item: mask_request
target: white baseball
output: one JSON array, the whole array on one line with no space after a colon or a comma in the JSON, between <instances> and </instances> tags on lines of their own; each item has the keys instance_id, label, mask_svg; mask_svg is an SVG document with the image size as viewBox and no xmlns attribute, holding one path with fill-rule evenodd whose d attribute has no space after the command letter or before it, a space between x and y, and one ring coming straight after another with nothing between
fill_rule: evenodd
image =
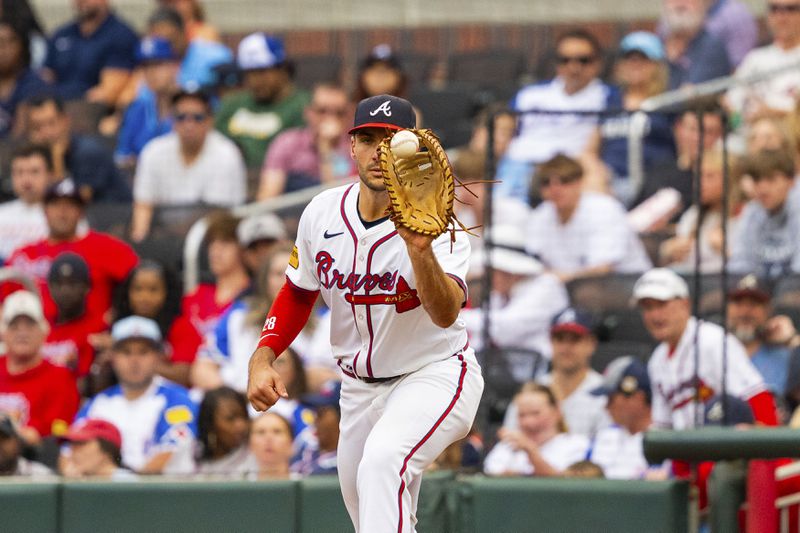
<instances>
[{"instance_id":1,"label":"white baseball","mask_svg":"<svg viewBox=\"0 0 800 533\"><path fill-rule=\"evenodd\" d=\"M419 150L419 141L416 135L410 131L406 130L401 130L393 135L390 143L390 147L395 157L402 159L412 157Z\"/></svg>"}]
</instances>

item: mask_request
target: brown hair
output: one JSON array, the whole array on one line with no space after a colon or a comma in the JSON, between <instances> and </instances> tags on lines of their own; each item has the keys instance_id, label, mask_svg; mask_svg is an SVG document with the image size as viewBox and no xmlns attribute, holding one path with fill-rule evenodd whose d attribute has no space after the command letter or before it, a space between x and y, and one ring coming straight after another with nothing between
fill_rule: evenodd
<instances>
[{"instance_id":1,"label":"brown hair","mask_svg":"<svg viewBox=\"0 0 800 533\"><path fill-rule=\"evenodd\" d=\"M583 28L573 28L560 35L557 39L555 44L555 48L558 49L563 42L569 39L580 40L589 43L597 60L602 60L603 50L602 46L596 36Z\"/></svg>"},{"instance_id":2,"label":"brown hair","mask_svg":"<svg viewBox=\"0 0 800 533\"><path fill-rule=\"evenodd\" d=\"M557 428L560 433L564 433L569 432L560 410L559 403L554 393L550 387L534 382L526 382L521 388L519 392L514 397L514 401L516 402L518 398L525 394L541 394L545 396L549 405L559 411L559 420L557 424Z\"/></svg>"},{"instance_id":3,"label":"brown hair","mask_svg":"<svg viewBox=\"0 0 800 533\"><path fill-rule=\"evenodd\" d=\"M790 179L793 179L795 175L795 167L793 155L788 150L763 150L747 158L745 165L745 173L751 176L756 181L764 177L770 176L775 173L782 173Z\"/></svg>"},{"instance_id":4,"label":"brown hair","mask_svg":"<svg viewBox=\"0 0 800 533\"><path fill-rule=\"evenodd\" d=\"M276 295L272 295L268 294L268 281L269 273L277 257L283 254L288 254L292 252L292 245L288 243L278 243L269 251L257 273L254 281L255 289L253 293L246 299L247 307L246 324L252 327L261 327Z\"/></svg>"},{"instance_id":5,"label":"brown hair","mask_svg":"<svg viewBox=\"0 0 800 533\"><path fill-rule=\"evenodd\" d=\"M728 152L727 161L723 157L722 150L716 149L704 153L702 161L702 169L709 167L723 171L727 162L728 176L724 186L728 194L728 215L732 216L737 213L741 203L744 199L740 184L741 164L735 156Z\"/></svg>"},{"instance_id":6,"label":"brown hair","mask_svg":"<svg viewBox=\"0 0 800 533\"><path fill-rule=\"evenodd\" d=\"M36 156L40 157L45 163L46 167L49 172L53 172L54 168L52 154L49 148L45 145L29 143L30 144L24 144L14 149L11 155L11 161L18 159L28 158Z\"/></svg>"},{"instance_id":7,"label":"brown hair","mask_svg":"<svg viewBox=\"0 0 800 533\"><path fill-rule=\"evenodd\" d=\"M240 219L236 217L227 211L221 210L210 214L208 218L208 228L206 234L206 242L209 243L216 240L225 241L238 241L237 234L237 229Z\"/></svg>"},{"instance_id":8,"label":"brown hair","mask_svg":"<svg viewBox=\"0 0 800 533\"><path fill-rule=\"evenodd\" d=\"M547 161L537 166L534 176L535 184L540 184L543 179L558 176L564 178L578 179L582 178L584 172L581 164L576 160L561 153L559 153Z\"/></svg>"},{"instance_id":9,"label":"brown hair","mask_svg":"<svg viewBox=\"0 0 800 533\"><path fill-rule=\"evenodd\" d=\"M453 164L453 170L456 177L461 181L466 183L483 180L485 175L485 170L486 158L484 153L473 150L465 150L459 153Z\"/></svg>"}]
</instances>

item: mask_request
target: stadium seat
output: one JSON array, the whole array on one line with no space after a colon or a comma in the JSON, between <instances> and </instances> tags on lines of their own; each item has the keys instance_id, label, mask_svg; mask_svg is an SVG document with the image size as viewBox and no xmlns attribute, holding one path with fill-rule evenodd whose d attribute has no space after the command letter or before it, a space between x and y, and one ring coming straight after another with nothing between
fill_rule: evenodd
<instances>
[{"instance_id":1,"label":"stadium seat","mask_svg":"<svg viewBox=\"0 0 800 533\"><path fill-rule=\"evenodd\" d=\"M508 89L509 85L515 85L523 73L525 61L524 55L520 50L502 49L483 50L455 53L447 58L448 80L455 83L468 84L481 89Z\"/></svg>"},{"instance_id":2,"label":"stadium seat","mask_svg":"<svg viewBox=\"0 0 800 533\"><path fill-rule=\"evenodd\" d=\"M91 204L86 211L86 217L91 228L97 231L111 234L119 238L125 239L128 235L129 223L131 219L132 207L131 203L124 203L105 202Z\"/></svg>"},{"instance_id":3,"label":"stadium seat","mask_svg":"<svg viewBox=\"0 0 800 533\"><path fill-rule=\"evenodd\" d=\"M301 87L307 89L311 89L315 84L325 82L339 82L341 77L342 61L341 57L337 55L308 55L294 57L292 60L296 67L295 80L296 84Z\"/></svg>"},{"instance_id":4,"label":"stadium seat","mask_svg":"<svg viewBox=\"0 0 800 533\"><path fill-rule=\"evenodd\" d=\"M602 373L610 362L619 357L631 355L646 363L649 359L655 346L653 342L623 341L609 341L605 342L599 342L591 360L591 365L594 370Z\"/></svg>"},{"instance_id":5,"label":"stadium seat","mask_svg":"<svg viewBox=\"0 0 800 533\"><path fill-rule=\"evenodd\" d=\"M108 108L102 104L89 102L84 100L70 100L65 103L65 111L71 122L72 133L79 134L98 134L98 125L100 121L108 112Z\"/></svg>"},{"instance_id":6,"label":"stadium seat","mask_svg":"<svg viewBox=\"0 0 800 533\"><path fill-rule=\"evenodd\" d=\"M437 61L436 57L430 54L418 53L402 52L399 57L401 65L407 77L409 88L413 89L418 87L422 88L427 87L434 67Z\"/></svg>"},{"instance_id":7,"label":"stadium seat","mask_svg":"<svg viewBox=\"0 0 800 533\"><path fill-rule=\"evenodd\" d=\"M459 86L452 86L441 90L436 90L425 88L417 88L410 94L410 99L421 112L424 127L433 129L446 149L465 144L470 139L472 128L472 117L476 110L476 104L473 90Z\"/></svg>"}]
</instances>

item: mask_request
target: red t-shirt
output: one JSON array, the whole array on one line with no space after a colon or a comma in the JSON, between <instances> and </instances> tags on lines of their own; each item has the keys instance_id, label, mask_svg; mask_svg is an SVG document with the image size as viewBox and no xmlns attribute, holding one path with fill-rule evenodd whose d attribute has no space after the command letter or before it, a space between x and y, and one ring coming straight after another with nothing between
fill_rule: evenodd
<instances>
[{"instance_id":1,"label":"red t-shirt","mask_svg":"<svg viewBox=\"0 0 800 533\"><path fill-rule=\"evenodd\" d=\"M38 283L46 316L53 318L56 314L56 307L49 294L47 286L47 276L53 259L61 253L70 252L78 254L87 262L89 269L91 288L87 297L86 314L101 319L111 306L113 288L123 281L138 262L138 257L132 248L124 242L109 235L89 230L85 235L72 241L55 243L45 239L15 250L7 261L6 265L17 269L35 279Z\"/></svg>"},{"instance_id":2,"label":"red t-shirt","mask_svg":"<svg viewBox=\"0 0 800 533\"><path fill-rule=\"evenodd\" d=\"M89 373L95 355L94 350L88 340L89 335L108 330L106 322L86 314L81 318L62 324L51 324L50 333L41 351L44 359L57 366L69 368L76 377L82 377Z\"/></svg>"},{"instance_id":3,"label":"red t-shirt","mask_svg":"<svg viewBox=\"0 0 800 533\"><path fill-rule=\"evenodd\" d=\"M20 374L10 375L7 368L7 356L0 357L0 411L9 413L21 427L29 426L34 428L43 436L64 434L74 418L79 406L79 396L76 385L75 379L69 370L54 365L44 360L39 365Z\"/></svg>"},{"instance_id":4,"label":"red t-shirt","mask_svg":"<svg viewBox=\"0 0 800 533\"><path fill-rule=\"evenodd\" d=\"M182 363L189 364L193 363L196 357L197 353L203 342L203 338L187 317L183 315L179 315L174 321L171 326L167 336L167 342L169 349L170 361L173 363Z\"/></svg>"}]
</instances>

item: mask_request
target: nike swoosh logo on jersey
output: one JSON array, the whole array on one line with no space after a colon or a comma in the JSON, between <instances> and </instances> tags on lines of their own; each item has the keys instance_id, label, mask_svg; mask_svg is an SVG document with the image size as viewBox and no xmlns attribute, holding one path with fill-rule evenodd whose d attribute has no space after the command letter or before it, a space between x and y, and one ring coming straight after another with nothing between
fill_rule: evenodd
<instances>
[{"instance_id":1,"label":"nike swoosh logo on jersey","mask_svg":"<svg viewBox=\"0 0 800 533\"><path fill-rule=\"evenodd\" d=\"M324 238L327 239L341 235L345 232L341 231L343 232L333 233L328 233L327 229L324 233Z\"/></svg>"}]
</instances>

